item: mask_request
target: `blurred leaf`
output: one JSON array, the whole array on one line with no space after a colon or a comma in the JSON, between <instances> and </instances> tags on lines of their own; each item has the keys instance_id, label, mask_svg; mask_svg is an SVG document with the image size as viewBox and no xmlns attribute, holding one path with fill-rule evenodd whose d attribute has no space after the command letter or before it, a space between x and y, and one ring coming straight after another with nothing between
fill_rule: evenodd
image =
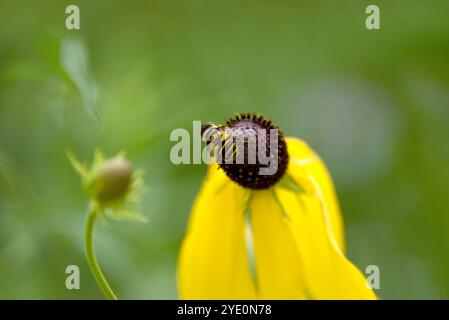
<instances>
[{"instance_id":1,"label":"blurred leaf","mask_svg":"<svg viewBox=\"0 0 449 320\"><path fill-rule=\"evenodd\" d=\"M135 211L130 210L120 209L116 210L106 209L105 212L108 218L119 221L130 221L147 223L148 221L147 217L140 213Z\"/></svg>"},{"instance_id":2,"label":"blurred leaf","mask_svg":"<svg viewBox=\"0 0 449 320\"><path fill-rule=\"evenodd\" d=\"M81 40L73 37L64 39L61 45L60 54L61 65L68 76L78 90L84 107L90 116L97 120L100 120L97 101L98 99L98 94L96 85L91 78L89 71L89 61L87 48Z\"/></svg>"},{"instance_id":3,"label":"blurred leaf","mask_svg":"<svg viewBox=\"0 0 449 320\"><path fill-rule=\"evenodd\" d=\"M73 152L69 150L65 152L71 164L75 170L80 176L83 182L86 182L88 179L88 170L87 166L79 161L73 153Z\"/></svg>"}]
</instances>

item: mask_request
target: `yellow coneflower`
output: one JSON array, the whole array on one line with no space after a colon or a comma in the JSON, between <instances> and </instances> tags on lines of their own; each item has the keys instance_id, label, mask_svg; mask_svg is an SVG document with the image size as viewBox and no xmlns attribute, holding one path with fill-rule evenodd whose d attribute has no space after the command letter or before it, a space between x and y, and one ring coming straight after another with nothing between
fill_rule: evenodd
<instances>
[{"instance_id":1,"label":"yellow coneflower","mask_svg":"<svg viewBox=\"0 0 449 320\"><path fill-rule=\"evenodd\" d=\"M259 175L257 170L264 166L258 161L254 164L238 164L214 163L209 166L207 176L194 202L186 236L181 249L178 270L179 295L183 299L376 299L376 295L366 284L364 276L344 255L344 240L342 219L333 184L324 164L317 154L303 141L295 138L287 138L279 131L278 137L277 172L270 176ZM259 129L277 129L271 122L257 115L242 114L229 120L225 126L214 126L220 130L225 127L231 136L243 138L260 135ZM274 154L268 145L269 136L259 137L268 146L267 154Z\"/></svg>"}]
</instances>

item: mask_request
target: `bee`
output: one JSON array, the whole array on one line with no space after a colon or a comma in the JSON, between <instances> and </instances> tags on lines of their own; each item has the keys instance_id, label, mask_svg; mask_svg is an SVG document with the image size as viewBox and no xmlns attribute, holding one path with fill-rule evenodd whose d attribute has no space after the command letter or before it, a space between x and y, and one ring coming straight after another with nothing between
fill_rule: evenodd
<instances>
[{"instance_id":1,"label":"bee","mask_svg":"<svg viewBox=\"0 0 449 320\"><path fill-rule=\"evenodd\" d=\"M201 130L201 135L207 146L212 150L214 150L217 160L224 160L228 162L236 159L238 150L236 142L237 136L233 132L229 126L225 125L217 125L212 122L207 122L202 125Z\"/></svg>"},{"instance_id":2,"label":"bee","mask_svg":"<svg viewBox=\"0 0 449 320\"><path fill-rule=\"evenodd\" d=\"M206 143L207 147L214 152L215 160L219 165L232 180L245 187L256 189L261 189L268 188L280 179L285 172L288 161L288 155L285 140L281 131L268 120L261 116L247 113L242 113L226 121L225 125L217 125L212 122L206 122L201 127L201 132L202 138ZM275 148L271 147L270 136L273 130L277 132ZM262 163L258 153L260 150L265 150L265 155L269 161ZM274 172L269 174L261 174L261 169L268 167L275 168ZM262 144L263 148L259 145Z\"/></svg>"},{"instance_id":3,"label":"bee","mask_svg":"<svg viewBox=\"0 0 449 320\"><path fill-rule=\"evenodd\" d=\"M215 140L219 135L225 131L226 127L227 126L221 125L217 125L212 122L207 122L201 125L201 134L202 138L206 141L206 144L209 144Z\"/></svg>"}]
</instances>

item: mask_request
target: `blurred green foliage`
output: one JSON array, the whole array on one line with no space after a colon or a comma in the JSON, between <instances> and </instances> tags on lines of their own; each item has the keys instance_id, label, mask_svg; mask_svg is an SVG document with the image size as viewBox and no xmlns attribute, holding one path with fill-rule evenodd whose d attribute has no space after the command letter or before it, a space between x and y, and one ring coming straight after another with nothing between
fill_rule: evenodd
<instances>
[{"instance_id":1,"label":"blurred green foliage","mask_svg":"<svg viewBox=\"0 0 449 320\"><path fill-rule=\"evenodd\" d=\"M322 155L334 176L346 223L348 255L363 270L369 264L379 265L381 272L381 288L378 292L382 298L449 298L449 168L449 40L449 4L446 0L416 1L209 1L2 1L0 5L0 298L51 298L62 299L103 298L90 273L83 254L82 235L87 199L65 155L68 147L87 162L98 145L110 156L125 148L134 166L145 168L147 189L141 208L151 222L147 224L110 222L97 228L96 243L99 260L119 297L142 299L176 298L176 267L177 253L185 230L191 204L204 176L204 165L174 166L169 162L169 133L175 128L191 128L192 120L222 122L236 112L259 112L273 120L288 134L305 139ZM65 269L70 263L81 267L81 290L71 292L65 288ZM81 30L72 32L65 29L65 7L77 3L81 11ZM374 3L381 9L381 31L365 29L365 6Z\"/></svg>"}]
</instances>

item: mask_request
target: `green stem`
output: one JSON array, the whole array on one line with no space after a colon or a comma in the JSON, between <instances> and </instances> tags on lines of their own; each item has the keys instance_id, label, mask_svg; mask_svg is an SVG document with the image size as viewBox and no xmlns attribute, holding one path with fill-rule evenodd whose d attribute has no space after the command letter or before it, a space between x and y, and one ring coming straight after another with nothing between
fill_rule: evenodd
<instances>
[{"instance_id":1,"label":"green stem","mask_svg":"<svg viewBox=\"0 0 449 320\"><path fill-rule=\"evenodd\" d=\"M94 204L91 204L88 211L87 216L85 228L85 239L84 237L85 244L85 248L86 256L90 269L96 280L106 297L110 300L118 300L111 288L102 272L98 263L95 256L93 245L93 232L94 224L96 217L99 212L98 206Z\"/></svg>"}]
</instances>

